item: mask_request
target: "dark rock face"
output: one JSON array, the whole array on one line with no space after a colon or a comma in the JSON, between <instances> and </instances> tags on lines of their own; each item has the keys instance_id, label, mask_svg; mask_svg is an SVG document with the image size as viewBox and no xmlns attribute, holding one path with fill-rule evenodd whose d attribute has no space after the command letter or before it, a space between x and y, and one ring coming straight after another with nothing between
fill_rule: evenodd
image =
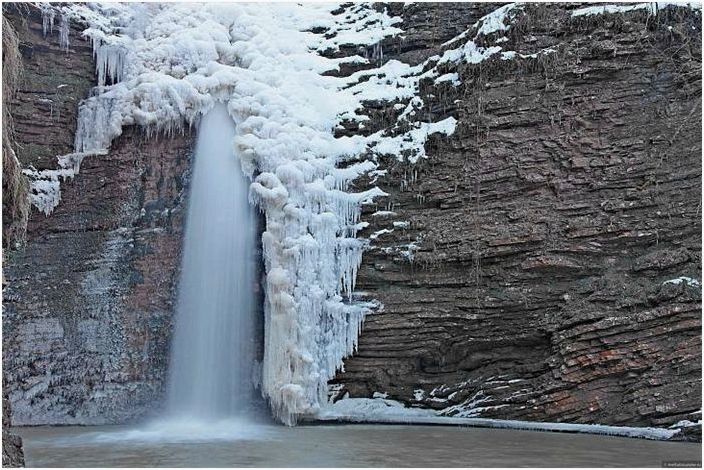
<instances>
[{"instance_id":1,"label":"dark rock face","mask_svg":"<svg viewBox=\"0 0 704 470\"><path fill-rule=\"evenodd\" d=\"M569 5L531 6L509 34L505 49L531 53L550 46L558 51L551 57L457 66L462 86L422 84L425 120L436 121L452 115L460 122L450 138L432 138L427 146L428 158L414 165L388 160L377 184L391 196L363 216L371 225L362 236L389 229L374 239L359 272L357 288L383 303L383 311L367 318L358 351L335 381L354 398L383 392L410 405L444 409L446 414L549 421L665 426L683 419L698 420L701 403L701 290L695 284L666 282L683 276L701 281L701 25L686 13L663 12L655 19L643 13L570 20ZM179 260L192 135L150 139L129 128L106 156L86 157L75 180L62 183L62 201L48 218L34 210L29 220L26 249L8 253L5 268L3 360L14 424L125 422L158 408L163 389ZM78 103L95 83L90 46L71 30L71 53L61 51L55 34L44 39L40 14L32 9L8 13L20 36L25 80L11 109L16 123L17 155L23 167L56 168L56 156L72 152ZM390 13L404 16L404 37L385 40L383 61L394 57L414 65L445 49L444 44L497 6L488 4L389 4ZM370 102L367 133L388 125L389 111ZM396 213L372 218L375 208Z\"/></svg>"},{"instance_id":2,"label":"dark rock face","mask_svg":"<svg viewBox=\"0 0 704 470\"><path fill-rule=\"evenodd\" d=\"M22 441L21 437L11 433L7 430L10 425L10 403L7 398L5 385L3 382L2 411L2 467L24 467L24 453L22 447Z\"/></svg>"},{"instance_id":3,"label":"dark rock face","mask_svg":"<svg viewBox=\"0 0 704 470\"><path fill-rule=\"evenodd\" d=\"M24 454L22 448L22 440L19 436L12 434L5 430L3 430L3 434L2 441L3 445L2 456L2 466L6 468L11 467L24 467Z\"/></svg>"},{"instance_id":4,"label":"dark rock face","mask_svg":"<svg viewBox=\"0 0 704 470\"><path fill-rule=\"evenodd\" d=\"M18 84L22 70L22 61L19 46L19 39L13 26L3 15L2 22L3 31L2 36L2 156L2 230L3 248L16 247L22 246L24 239L30 204L28 195L29 181L22 173L21 166L14 150L15 144L13 138L13 122L9 104L16 95Z\"/></svg>"},{"instance_id":5,"label":"dark rock face","mask_svg":"<svg viewBox=\"0 0 704 470\"><path fill-rule=\"evenodd\" d=\"M41 12L35 6L16 4L3 4L3 14L11 23L18 35L23 70L16 95L10 107L18 143L16 150L18 158L24 168L32 166L39 170L57 168L56 156L73 152L74 135L79 102L86 97L95 83L91 44L81 38L82 26L73 24L69 33L70 47L68 52L61 50L57 28L44 37Z\"/></svg>"},{"instance_id":6,"label":"dark rock face","mask_svg":"<svg viewBox=\"0 0 704 470\"><path fill-rule=\"evenodd\" d=\"M135 129L128 129L114 142L109 155L84 158L75 180L61 183L61 202L48 217L33 209L28 224L26 248L8 253L5 268L3 360L7 389L12 405L12 424L79 424L124 422L159 407L165 377L175 288L178 274L192 142L191 134L148 139ZM19 159L24 167L57 168L56 156L72 152L78 101L85 97L93 83L92 49L78 37L78 30L71 30L71 53L60 52L56 37L42 38L41 15L31 8L28 15L9 16L20 36L25 65L23 86L11 111L15 120Z\"/></svg>"},{"instance_id":7,"label":"dark rock face","mask_svg":"<svg viewBox=\"0 0 704 470\"><path fill-rule=\"evenodd\" d=\"M191 142L189 134L169 139L144 139L136 132L128 131L114 143L110 155L84 159L80 173L73 181L62 185L62 202L49 217L34 212L30 218L26 249L11 254L6 271L4 365L13 407L13 424L122 422L159 405L153 402L160 397L166 371L173 304L178 272Z\"/></svg>"},{"instance_id":8,"label":"dark rock face","mask_svg":"<svg viewBox=\"0 0 704 470\"><path fill-rule=\"evenodd\" d=\"M665 427L683 419L698 420L701 401L701 288L696 283L666 282L684 276L701 282L701 17L682 10L661 12L655 19L644 12L571 20L567 5L530 5L510 33L504 49L531 53L550 46L558 52L549 58L502 61L496 57L482 64L456 66L462 86L421 84L428 120L436 121L453 114L460 122L450 138L433 138L426 147L429 158L414 165L389 160L377 184L391 196L365 215L370 224L363 237L384 229L364 256L356 287L382 303L384 310L367 318L356 355L345 362L345 370L334 380L352 397L370 397L378 391L410 405L443 409L448 415ZM397 7L412 43L387 47L384 58L395 58L395 50L428 56L442 31L426 26L420 38L414 22L445 14L445 5ZM466 28L480 18L476 7L462 5L470 15L455 14ZM392 210L396 215L371 218L373 210ZM369 113L378 124L383 115Z\"/></svg>"}]
</instances>

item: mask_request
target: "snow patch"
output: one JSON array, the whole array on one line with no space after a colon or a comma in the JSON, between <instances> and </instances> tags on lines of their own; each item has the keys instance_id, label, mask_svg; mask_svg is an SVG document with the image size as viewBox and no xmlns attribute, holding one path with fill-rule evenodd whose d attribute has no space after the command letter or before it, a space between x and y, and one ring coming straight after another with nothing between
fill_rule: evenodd
<instances>
[{"instance_id":1,"label":"snow patch","mask_svg":"<svg viewBox=\"0 0 704 470\"><path fill-rule=\"evenodd\" d=\"M323 420L336 420L386 422L411 422L416 418L427 418L435 416L435 412L431 410L418 408L407 408L404 404L397 401L379 397L380 398L346 398L338 401L333 404L329 404L323 407L316 418Z\"/></svg>"},{"instance_id":2,"label":"snow patch","mask_svg":"<svg viewBox=\"0 0 704 470\"><path fill-rule=\"evenodd\" d=\"M671 429L679 429L688 427L701 426L703 421L699 420L697 422L693 422L689 420L682 420L670 426Z\"/></svg>"},{"instance_id":3,"label":"snow patch","mask_svg":"<svg viewBox=\"0 0 704 470\"><path fill-rule=\"evenodd\" d=\"M87 156L106 155L108 150L101 149L91 152L78 152L57 157L59 169L51 169L37 170L32 167L21 171L28 177L30 184L30 192L29 196L31 204L48 216L59 203L61 199L60 182L72 178L79 173L81 161Z\"/></svg>"},{"instance_id":4,"label":"snow patch","mask_svg":"<svg viewBox=\"0 0 704 470\"><path fill-rule=\"evenodd\" d=\"M687 285L694 287L700 287L701 285L699 281L693 278L687 277L682 276L682 277L664 281L663 285L669 284L678 285L684 283Z\"/></svg>"},{"instance_id":5,"label":"snow patch","mask_svg":"<svg viewBox=\"0 0 704 470\"><path fill-rule=\"evenodd\" d=\"M416 122L412 124L414 128L402 134L396 136L390 137L384 135L385 131L381 131L369 137L372 142L371 150L378 155L386 155L395 156L400 162L405 159L411 163L415 163L421 158L426 158L425 143L432 134L440 134L448 136L454 133L456 127L457 121L454 117L450 117L441 121L433 123L421 122Z\"/></svg>"},{"instance_id":6,"label":"snow patch","mask_svg":"<svg viewBox=\"0 0 704 470\"><path fill-rule=\"evenodd\" d=\"M647 427L627 427L593 424L554 423L478 418L468 418L439 416L433 411L428 409L408 408L396 401L384 399L346 398L324 407L318 415L319 420L326 421L420 424L455 425L474 427L579 433L642 438L656 440L666 440L678 433L680 429L670 429Z\"/></svg>"},{"instance_id":7,"label":"snow patch","mask_svg":"<svg viewBox=\"0 0 704 470\"><path fill-rule=\"evenodd\" d=\"M442 75L435 79L435 83L437 84L444 83L448 82L454 86L458 86L461 82L457 73L448 73Z\"/></svg>"},{"instance_id":8,"label":"snow patch","mask_svg":"<svg viewBox=\"0 0 704 470\"><path fill-rule=\"evenodd\" d=\"M647 2L649 3L629 4L613 4L593 6L577 9L572 12L572 17L586 16L590 16L602 14L609 14L622 13L639 10L645 10L651 15L656 15L661 10L670 7L679 7L688 8L696 10L701 10L702 4L699 2Z\"/></svg>"}]
</instances>

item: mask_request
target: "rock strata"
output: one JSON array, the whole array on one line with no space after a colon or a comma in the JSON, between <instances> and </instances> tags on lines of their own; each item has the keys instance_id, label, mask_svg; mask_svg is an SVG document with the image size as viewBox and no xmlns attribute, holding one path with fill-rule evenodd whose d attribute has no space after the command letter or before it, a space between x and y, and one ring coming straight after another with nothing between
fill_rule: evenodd
<instances>
[{"instance_id":1,"label":"rock strata","mask_svg":"<svg viewBox=\"0 0 704 470\"><path fill-rule=\"evenodd\" d=\"M10 425L10 403L5 392L5 388L3 383L2 414L2 466L6 468L9 467L24 467L24 454L22 446L22 439L18 436L12 433L7 429Z\"/></svg>"},{"instance_id":2,"label":"rock strata","mask_svg":"<svg viewBox=\"0 0 704 470\"><path fill-rule=\"evenodd\" d=\"M641 426L669 426L683 419L700 420L701 396L701 30L699 13L682 9L662 11L654 18L645 11L580 19L569 16L574 5L529 5L508 33L504 49L531 53L551 47L557 52L544 58L502 61L498 56L478 65L462 64L447 69L460 75L459 87L421 83L424 111L431 122L453 114L460 122L450 138L433 138L426 147L428 158L413 164L391 160L382 162L387 173L375 181L390 196L364 214L370 225L361 236L377 234L364 258L357 282L358 289L383 304L383 309L367 318L357 351L333 383L350 397L372 397L376 391L410 406L434 408L447 415ZM439 50L434 46L460 31L445 26L457 17L466 28L484 14L483 6L451 6L464 13L447 14L445 5L392 5L409 33L384 49L384 58L418 62ZM372 128L389 117L371 107Z\"/></svg>"},{"instance_id":3,"label":"rock strata","mask_svg":"<svg viewBox=\"0 0 704 470\"><path fill-rule=\"evenodd\" d=\"M124 422L158 410L163 392L175 290L177 280L193 138L189 130L182 135L149 138L136 129L128 129L114 142L108 155L87 157L81 162L80 172L74 179L61 182L61 203L47 216L33 208L28 221L26 248L8 253L5 267L3 361L7 389L12 406L12 424L91 424ZM61 51L55 33L44 38L40 12L32 8L9 12L8 17L18 32L24 65L23 84L12 107L18 158L24 168L57 169L57 156L72 153L78 103L95 83L91 47L80 38L80 24L70 31L70 52Z\"/></svg>"}]
</instances>

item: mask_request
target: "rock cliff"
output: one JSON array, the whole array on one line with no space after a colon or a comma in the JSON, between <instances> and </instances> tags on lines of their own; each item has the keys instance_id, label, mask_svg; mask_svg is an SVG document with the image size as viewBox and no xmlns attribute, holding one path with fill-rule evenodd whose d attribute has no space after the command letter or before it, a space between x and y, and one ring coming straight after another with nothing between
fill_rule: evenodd
<instances>
[{"instance_id":1,"label":"rock cliff","mask_svg":"<svg viewBox=\"0 0 704 470\"><path fill-rule=\"evenodd\" d=\"M699 421L701 404L701 26L698 12L662 11L655 17L645 12L572 18L569 11L577 5L529 5L507 36L509 47L530 54L549 47L557 52L545 57L465 64L446 71L460 74L461 86L424 84L424 112L434 121L454 114L460 121L452 137L434 140L425 148L429 157L412 166L390 159L376 183L390 196L366 214L370 225L362 235L374 238L359 273L357 288L383 304L383 310L366 318L357 353L335 380L341 396L372 397L376 391L412 406L442 409L445 415L665 427L684 419ZM456 20L471 26L490 6L392 5L409 34L384 44L384 58L418 62L436 52L459 31L446 25ZM369 115L378 122L388 118L389 110L372 107Z\"/></svg>"},{"instance_id":2,"label":"rock cliff","mask_svg":"<svg viewBox=\"0 0 704 470\"><path fill-rule=\"evenodd\" d=\"M358 295L379 300L384 307L367 317L357 351L332 383L351 397L372 397L377 391L411 406L435 408L448 415L608 424L668 426L682 420L700 420L701 384L701 17L684 9L572 18L575 5L529 5L507 35L506 44L528 56L505 62L498 57L479 64L446 65L446 73L457 73L461 84L421 82L422 113L434 122L452 115L459 121L454 135L429 138L425 158L413 165L388 158L375 183L390 195L362 215L370 224L360 235L372 239L357 277ZM48 217L33 208L28 221L25 248L6 253L3 362L15 424L125 422L158 408L162 394L179 260L192 134L150 138L131 128L114 143L108 155L84 158L78 176L61 185L61 202ZM56 169L56 156L72 153L78 103L95 83L90 45L80 40L78 24L70 32L70 52L62 51L55 32L44 36L41 12L17 7L2 10L18 33L25 74L10 109L15 122L15 150L22 168ZM403 18L404 33L364 53L380 62L395 59L416 65L448 48L443 45L500 4L391 4L381 7ZM366 129L350 127L339 134L369 133L385 127L401 111L370 101ZM361 178L355 186L366 190L370 181ZM555 54L528 57L548 48Z\"/></svg>"},{"instance_id":3,"label":"rock cliff","mask_svg":"<svg viewBox=\"0 0 704 470\"><path fill-rule=\"evenodd\" d=\"M27 225L26 248L6 253L4 304L3 364L12 406L12 424L19 424L124 422L158 408L168 358L172 305L178 272L187 181L189 175L192 139L191 133L170 137L150 138L131 128L114 143L108 155L84 158L78 176L61 184L61 202L48 217L33 208ZM80 25L72 25L69 52L61 50L55 31L44 36L41 13L36 9L16 6L3 11L18 32L24 70L16 99L11 104L18 158L24 168L56 169L58 156L72 153L78 104L95 84L91 45L80 39Z\"/></svg>"},{"instance_id":4,"label":"rock cliff","mask_svg":"<svg viewBox=\"0 0 704 470\"><path fill-rule=\"evenodd\" d=\"M3 393L2 404L2 466L6 468L11 467L24 467L24 454L22 446L22 439L8 430L11 420L11 405L5 393ZM3 382L3 387L5 390L5 385Z\"/></svg>"}]
</instances>

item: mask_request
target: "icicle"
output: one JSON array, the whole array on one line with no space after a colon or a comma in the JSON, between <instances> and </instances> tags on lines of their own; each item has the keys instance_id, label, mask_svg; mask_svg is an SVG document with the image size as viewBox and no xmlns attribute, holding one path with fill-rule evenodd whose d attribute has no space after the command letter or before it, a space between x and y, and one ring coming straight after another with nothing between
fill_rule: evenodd
<instances>
[{"instance_id":1,"label":"icicle","mask_svg":"<svg viewBox=\"0 0 704 470\"><path fill-rule=\"evenodd\" d=\"M430 133L442 131L437 124L415 127L401 138L380 136L335 138L332 131L344 119L363 119L355 114L364 99L396 100L414 97L421 70L391 60L375 71L356 74L351 78L338 78L322 75L346 62L362 62L361 57L329 59L316 53L350 43L373 48L374 59L383 62L382 39L401 31L393 25L401 21L362 4L347 7L349 22L322 9L295 4L270 6L238 4L225 7L170 5L134 21L134 15L144 15L144 7L129 4L115 6L110 15L102 15L99 5L70 5L71 14L93 22L84 35L92 40L99 87L80 107L75 143L76 153L107 148L126 126L141 126L146 135L177 133L195 122L218 101L224 101L238 128L232 144L240 155L242 172L253 179L248 197L263 213L267 222L261 238L265 269L265 343L261 377L262 389L278 419L292 425L302 416L316 413L327 398L327 383L355 348L361 322L370 305L354 302L355 281L366 241L356 239L362 206L386 193L376 188L356 193L348 192L351 181L378 170L373 157L383 152L418 151ZM291 15L285 22L275 21L261 8L286 8ZM312 25L326 24L331 34L310 35ZM68 45L68 26L62 15L62 26ZM126 33L122 26L128 23L134 26Z\"/></svg>"},{"instance_id":2,"label":"icicle","mask_svg":"<svg viewBox=\"0 0 704 470\"><path fill-rule=\"evenodd\" d=\"M61 49L67 52L69 51L69 38L70 24L67 15L62 13L61 18L59 29L59 42ZM52 31L53 29L53 18L52 20Z\"/></svg>"},{"instance_id":3,"label":"icicle","mask_svg":"<svg viewBox=\"0 0 704 470\"><path fill-rule=\"evenodd\" d=\"M93 44L93 50L96 63L96 69L98 76L98 85L102 86L106 85L108 78L114 83L122 81L124 73L125 61L126 52L121 45L109 44L104 44L98 39L94 39Z\"/></svg>"},{"instance_id":4,"label":"icicle","mask_svg":"<svg viewBox=\"0 0 704 470\"><path fill-rule=\"evenodd\" d=\"M55 13L54 9L50 6L42 6L41 10L42 12L42 25L43 37L46 38L48 34L53 34Z\"/></svg>"}]
</instances>

